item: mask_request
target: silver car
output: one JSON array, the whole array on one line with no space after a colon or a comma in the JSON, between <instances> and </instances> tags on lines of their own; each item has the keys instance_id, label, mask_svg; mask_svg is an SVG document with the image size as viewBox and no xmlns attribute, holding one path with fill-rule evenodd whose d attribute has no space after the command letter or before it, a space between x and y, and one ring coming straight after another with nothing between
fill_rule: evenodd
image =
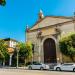
<instances>
[{"instance_id":1,"label":"silver car","mask_svg":"<svg viewBox=\"0 0 75 75\"><path fill-rule=\"evenodd\" d=\"M48 70L49 68L49 66L45 64L41 63L34 63L30 65L29 64L28 69L32 70L30 69L38 69L43 70L44 69Z\"/></svg>"},{"instance_id":2,"label":"silver car","mask_svg":"<svg viewBox=\"0 0 75 75\"><path fill-rule=\"evenodd\" d=\"M75 63L65 63L63 64L59 64L54 67L54 70L59 71L63 71L61 70L68 71L74 71L75 73Z\"/></svg>"}]
</instances>

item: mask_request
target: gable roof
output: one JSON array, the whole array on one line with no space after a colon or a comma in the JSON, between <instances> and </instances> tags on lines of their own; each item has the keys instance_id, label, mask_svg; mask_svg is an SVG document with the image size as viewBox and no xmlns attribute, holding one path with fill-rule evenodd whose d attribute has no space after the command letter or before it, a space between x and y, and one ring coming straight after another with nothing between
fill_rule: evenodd
<instances>
[{"instance_id":1,"label":"gable roof","mask_svg":"<svg viewBox=\"0 0 75 75\"><path fill-rule=\"evenodd\" d=\"M33 26L33 28L32 26L29 30L31 31L36 29L41 28L48 26L56 25L57 24L66 22L74 20L73 19L73 17L69 17L61 16L47 16L41 20L36 22Z\"/></svg>"}]
</instances>

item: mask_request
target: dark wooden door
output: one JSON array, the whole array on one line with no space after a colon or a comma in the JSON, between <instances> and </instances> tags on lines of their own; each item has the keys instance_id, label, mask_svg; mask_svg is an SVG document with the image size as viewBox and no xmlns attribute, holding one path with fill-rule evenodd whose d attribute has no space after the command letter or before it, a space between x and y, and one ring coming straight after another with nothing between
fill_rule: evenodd
<instances>
[{"instance_id":1,"label":"dark wooden door","mask_svg":"<svg viewBox=\"0 0 75 75\"><path fill-rule=\"evenodd\" d=\"M55 41L53 39L49 38L47 39L46 39L43 46L44 46L44 63L56 63L56 50Z\"/></svg>"}]
</instances>

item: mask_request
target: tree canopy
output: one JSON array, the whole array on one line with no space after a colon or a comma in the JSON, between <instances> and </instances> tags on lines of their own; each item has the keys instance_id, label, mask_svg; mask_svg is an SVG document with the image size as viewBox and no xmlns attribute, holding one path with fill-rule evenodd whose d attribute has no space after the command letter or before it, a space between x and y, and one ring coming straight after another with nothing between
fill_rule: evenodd
<instances>
[{"instance_id":1,"label":"tree canopy","mask_svg":"<svg viewBox=\"0 0 75 75\"><path fill-rule=\"evenodd\" d=\"M31 59L32 57L32 44L30 42L22 43L23 42L19 43L20 50L19 53L19 57L24 59L25 62L25 64L27 59Z\"/></svg>"},{"instance_id":2,"label":"tree canopy","mask_svg":"<svg viewBox=\"0 0 75 75\"><path fill-rule=\"evenodd\" d=\"M5 64L5 60L9 59L8 58L8 54L7 45L4 40L0 40L0 60L4 62Z\"/></svg>"},{"instance_id":3,"label":"tree canopy","mask_svg":"<svg viewBox=\"0 0 75 75\"><path fill-rule=\"evenodd\" d=\"M6 4L6 0L0 0L0 5L5 6Z\"/></svg>"},{"instance_id":4,"label":"tree canopy","mask_svg":"<svg viewBox=\"0 0 75 75\"><path fill-rule=\"evenodd\" d=\"M61 38L59 43L60 49L62 53L63 54L70 57L72 60L73 61L74 61L73 57L75 56L75 33L73 33L66 35L66 36Z\"/></svg>"}]
</instances>

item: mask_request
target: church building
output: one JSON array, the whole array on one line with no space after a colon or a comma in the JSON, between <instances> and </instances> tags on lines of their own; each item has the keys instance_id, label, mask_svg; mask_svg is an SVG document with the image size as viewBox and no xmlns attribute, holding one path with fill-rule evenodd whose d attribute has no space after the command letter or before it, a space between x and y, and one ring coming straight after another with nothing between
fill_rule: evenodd
<instances>
[{"instance_id":1,"label":"church building","mask_svg":"<svg viewBox=\"0 0 75 75\"><path fill-rule=\"evenodd\" d=\"M75 24L74 17L75 19L74 15L73 17L59 16L44 16L43 12L42 11L41 9L39 13L37 16L38 16L38 20L31 28L27 27L26 32L26 41L30 41L33 45L33 60L36 61L44 63L54 63L61 62L63 61L63 57L61 52L60 51L59 45L59 41L61 37L62 36L63 36L70 32L74 32L75 30ZM67 61L66 58L65 60Z\"/></svg>"}]
</instances>

